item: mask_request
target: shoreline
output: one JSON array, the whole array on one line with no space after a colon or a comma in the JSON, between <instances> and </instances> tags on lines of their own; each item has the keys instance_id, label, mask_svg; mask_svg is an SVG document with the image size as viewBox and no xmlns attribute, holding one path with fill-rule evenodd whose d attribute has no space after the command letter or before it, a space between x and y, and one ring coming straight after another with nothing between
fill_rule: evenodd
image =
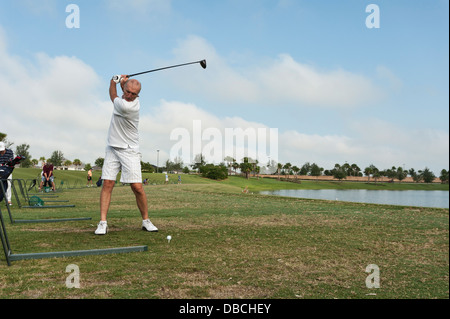
<instances>
[{"instance_id":1,"label":"shoreline","mask_svg":"<svg viewBox=\"0 0 450 319\"><path fill-rule=\"evenodd\" d=\"M418 183L414 181L412 177L407 177L401 181L397 179L391 179L386 177L382 177L375 179L371 176L370 180L367 176L363 177L347 176L346 178L341 180L342 181L352 182L379 183L408 183L421 184L425 182L418 182ZM273 178L278 179L278 177L281 179L305 180L330 181L340 181L332 176L321 176L297 175L259 175L260 178ZM441 184L441 180L436 177L432 183L434 184L436 183Z\"/></svg>"}]
</instances>

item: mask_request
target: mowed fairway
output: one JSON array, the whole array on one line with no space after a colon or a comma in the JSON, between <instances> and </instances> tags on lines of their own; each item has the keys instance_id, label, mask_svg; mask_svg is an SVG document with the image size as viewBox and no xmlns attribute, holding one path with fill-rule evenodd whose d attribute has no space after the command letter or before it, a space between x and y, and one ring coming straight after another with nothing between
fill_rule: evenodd
<instances>
[{"instance_id":1,"label":"mowed fairway","mask_svg":"<svg viewBox=\"0 0 450 319\"><path fill-rule=\"evenodd\" d=\"M15 219L92 217L92 221L84 221L42 224L11 224L3 202L1 208L14 254L22 253L77 250L148 245L148 252L109 255L15 261L8 268L3 252L0 258L0 298L268 298L306 299L315 298L449 298L449 210L296 199L241 193L241 187L204 182L198 184L145 185L149 200L151 221L159 228L159 233L148 233L141 230L141 219L130 187L115 187L108 220L109 232L107 236L95 236L94 231L99 218L99 188L89 188L66 190L58 194L60 199L67 199L77 207L57 209L21 209L13 205L12 213ZM366 266L376 264L380 270L380 289L366 288ZM66 267L72 264L79 266L81 288L66 288ZM169 234L173 237L170 243L166 239Z\"/></svg>"}]
</instances>

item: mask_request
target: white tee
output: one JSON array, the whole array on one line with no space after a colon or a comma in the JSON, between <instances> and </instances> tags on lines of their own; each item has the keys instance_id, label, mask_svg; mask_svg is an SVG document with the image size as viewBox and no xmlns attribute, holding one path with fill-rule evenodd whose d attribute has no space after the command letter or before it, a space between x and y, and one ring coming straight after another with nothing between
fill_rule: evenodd
<instances>
[{"instance_id":1,"label":"white tee","mask_svg":"<svg viewBox=\"0 0 450 319\"><path fill-rule=\"evenodd\" d=\"M138 130L140 105L138 97L132 103L118 97L114 98L114 109L108 133L107 141L107 145L116 148L130 148L138 150L139 148L139 134Z\"/></svg>"}]
</instances>

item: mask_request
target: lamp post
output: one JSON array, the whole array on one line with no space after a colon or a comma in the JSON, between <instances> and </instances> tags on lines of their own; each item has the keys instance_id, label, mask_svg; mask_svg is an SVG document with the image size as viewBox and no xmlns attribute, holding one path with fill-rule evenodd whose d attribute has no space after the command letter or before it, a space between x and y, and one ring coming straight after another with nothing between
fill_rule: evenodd
<instances>
[{"instance_id":1,"label":"lamp post","mask_svg":"<svg viewBox=\"0 0 450 319\"><path fill-rule=\"evenodd\" d=\"M160 151L158 148L157 153L157 171L156 171L158 174L159 170L159 151Z\"/></svg>"}]
</instances>

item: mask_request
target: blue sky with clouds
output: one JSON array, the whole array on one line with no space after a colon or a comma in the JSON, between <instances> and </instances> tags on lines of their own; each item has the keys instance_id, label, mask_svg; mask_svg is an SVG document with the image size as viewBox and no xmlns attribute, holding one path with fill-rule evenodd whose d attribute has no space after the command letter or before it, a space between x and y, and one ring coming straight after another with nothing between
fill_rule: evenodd
<instances>
[{"instance_id":1,"label":"blue sky with clouds","mask_svg":"<svg viewBox=\"0 0 450 319\"><path fill-rule=\"evenodd\" d=\"M103 156L111 109L108 94L109 78L117 73L133 73L174 64L207 59L209 67L204 71L197 65L154 73L139 77L143 87L140 100L143 108L140 129L143 160L156 163L156 149L160 149L160 161L168 160L175 142L169 138L174 129L185 128L192 133L193 121L200 120L204 129L212 127L223 133L226 128L278 128L278 160L300 166L307 162L314 162L327 169L338 163L357 163L362 169L372 163L381 169L397 166L419 169L429 167L437 174L449 165L449 33L449 2L442 0L421 1L391 0L368 1L234 0L201 1L197 0L99 0L95 1L17 0L0 2L0 94L4 100L0 128L16 144L28 143L33 157L50 156L54 150L61 150L67 158L91 163ZM380 10L380 28L366 28L366 6L376 3ZM80 28L67 28L66 19L71 13L65 11L68 4L76 4L80 11Z\"/></svg>"}]
</instances>

